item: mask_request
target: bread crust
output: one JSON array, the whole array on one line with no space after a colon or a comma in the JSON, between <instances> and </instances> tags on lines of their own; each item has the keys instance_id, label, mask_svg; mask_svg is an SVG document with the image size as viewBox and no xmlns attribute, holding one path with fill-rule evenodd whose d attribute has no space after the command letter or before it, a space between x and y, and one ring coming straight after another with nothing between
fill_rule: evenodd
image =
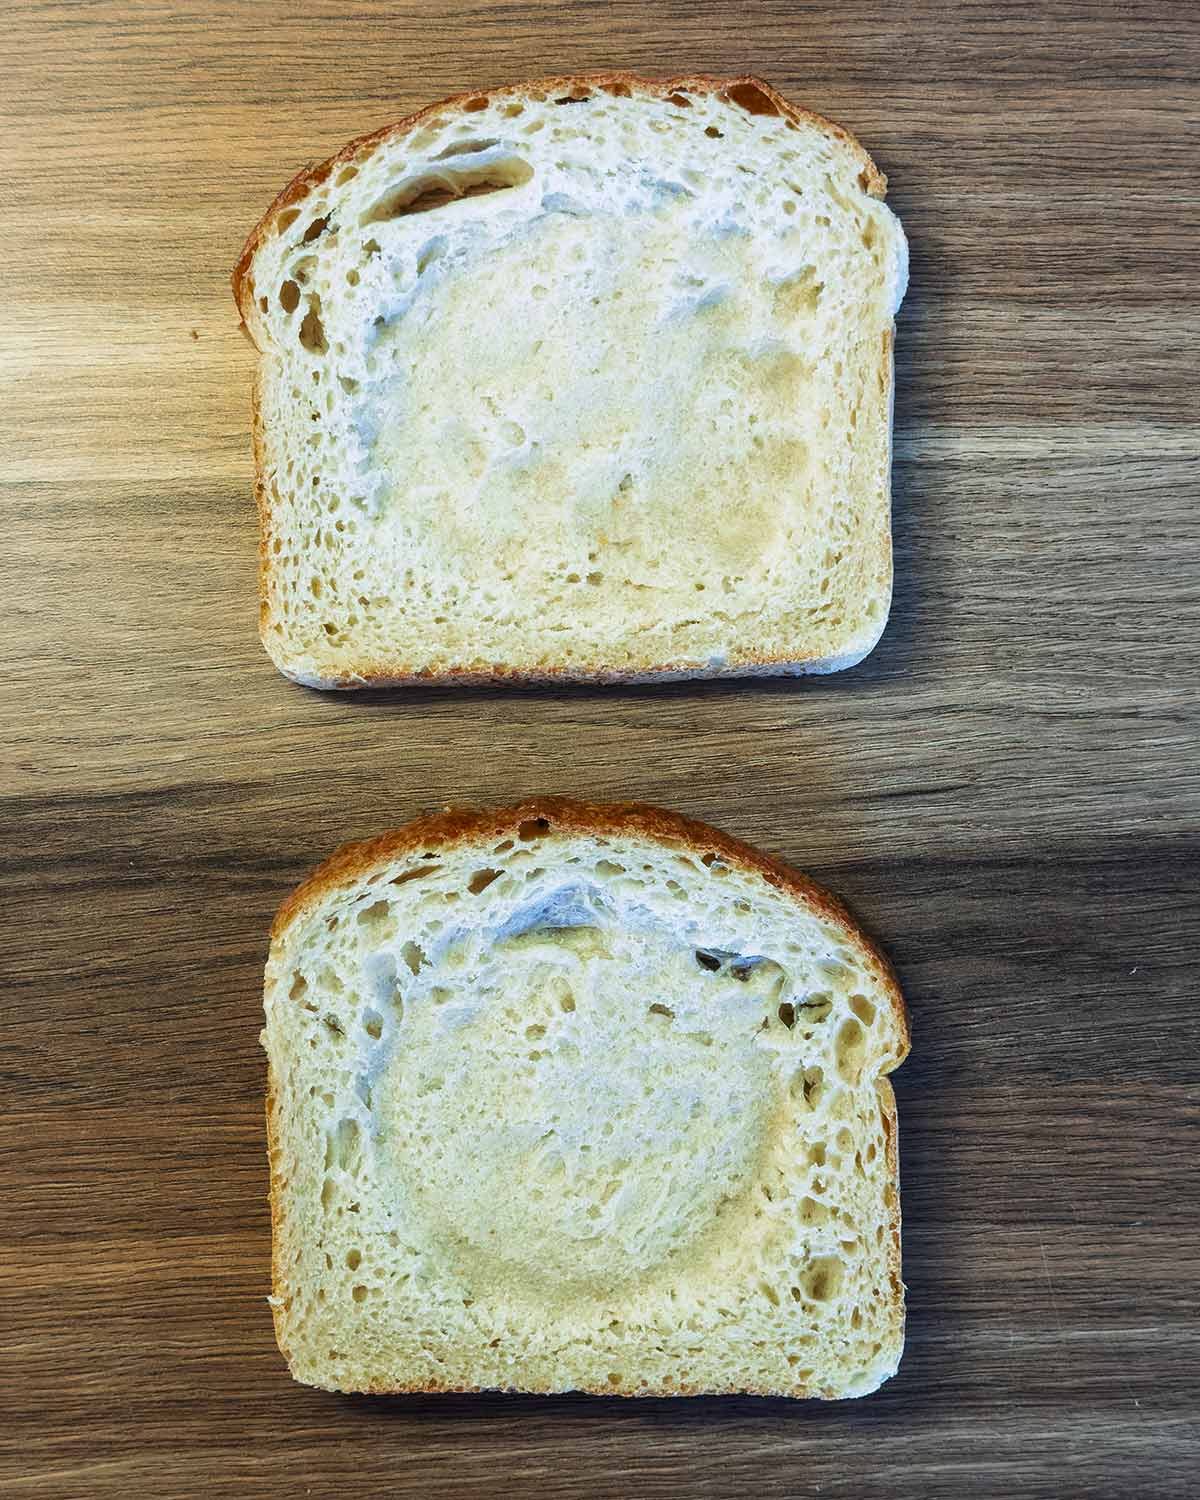
<instances>
[{"instance_id":1,"label":"bread crust","mask_svg":"<svg viewBox=\"0 0 1200 1500\"><path fill-rule=\"evenodd\" d=\"M342 845L282 902L271 928L272 950L282 943L293 923L303 919L331 893L350 888L365 874L408 853L519 836L521 826L545 820L547 833L638 836L701 855L714 854L731 867L755 874L815 915L838 924L862 955L890 1003L900 1044L881 1071L889 1073L909 1054L910 1032L907 1008L892 964L838 898L790 865L704 823L647 803L598 803L553 796L537 796L509 806L488 808L460 805L427 815L370 839ZM279 1233L283 1222L282 1183L274 1152L274 1083L268 1073L267 1118L271 1168L271 1202L273 1237L272 1286L277 1343L285 1357L280 1300L285 1294L279 1252ZM611 1386L577 1388L587 1394L626 1396L724 1395L732 1394L836 1397L843 1393L800 1387L785 1390L732 1386L718 1390L707 1387L622 1388ZM895 1316L903 1330L903 1286L901 1280L901 1229L899 1192L894 1190L888 1263ZM883 1076L877 1082L891 1184L898 1185L898 1152L895 1097L890 1084ZM431 1383L366 1387L365 1394L474 1393L485 1388Z\"/></svg>"},{"instance_id":2,"label":"bread crust","mask_svg":"<svg viewBox=\"0 0 1200 1500\"><path fill-rule=\"evenodd\" d=\"M268 1063L265 1103L265 1120L269 1169L269 1198L272 1235L271 1277L272 1293L270 1298L276 1342L284 1358L290 1362L290 1354L284 1340L282 1312L287 1310L282 1305L280 1289L283 1285L281 1235L284 1213L282 1192L285 1185L278 1169L277 1129L276 1124L277 1093L273 1071Z\"/></svg>"},{"instance_id":3,"label":"bread crust","mask_svg":"<svg viewBox=\"0 0 1200 1500\"><path fill-rule=\"evenodd\" d=\"M329 677L300 673L273 652L267 635L270 613L266 593L266 562L262 562L260 576L260 624L265 647L282 674L299 685L334 692L426 686L482 687L486 686L625 685L748 677L822 675L852 667L869 655L879 635L873 636L869 643L842 656L821 658L814 656L803 658L776 656L746 648L728 653L721 667L700 667L672 662L634 667L590 670L554 665L533 668L513 667L498 663L486 669L450 666L405 673L382 666L364 666L362 670Z\"/></svg>"},{"instance_id":4,"label":"bread crust","mask_svg":"<svg viewBox=\"0 0 1200 1500\"><path fill-rule=\"evenodd\" d=\"M854 666L871 652L886 626L886 612L874 632L839 657L785 657L743 648L731 652L720 666L651 661L628 668L592 669L550 665L527 668L497 664L480 668L430 667L412 673L385 662L363 662L360 669L327 676L298 672L273 645L269 594L271 505L266 489L265 445L261 417L261 377L256 373L252 397L257 502L260 520L259 598L260 638L279 671L298 684L332 692L425 685L485 686L498 684L585 683L616 685L680 680L833 673ZM859 163L862 187L873 197L884 199L888 181L855 135L815 112L793 104L765 81L750 73L728 77L695 73L655 79L624 70L556 76L460 94L432 103L392 124L355 138L327 160L301 170L278 195L248 237L230 279L245 333L254 343L250 315L254 293L249 272L259 248L275 229L277 217L323 184L334 171L369 154L380 144L409 134L438 112L464 109L470 102L586 88L608 92L619 87L658 99L680 91L721 95L751 113L778 115L793 123L817 127L849 149ZM882 557L891 568L890 504L880 545ZM880 357L890 364L890 338Z\"/></svg>"},{"instance_id":5,"label":"bread crust","mask_svg":"<svg viewBox=\"0 0 1200 1500\"><path fill-rule=\"evenodd\" d=\"M410 133L436 113L446 110L460 110L470 101L588 88L604 91L620 85L658 99L679 91L722 94L751 113L777 114L796 123L813 125L849 147L859 160L865 190L881 200L886 194L887 179L855 136L817 113L795 105L764 81L751 73L724 78L713 75L689 74L659 80L627 71L616 70L589 74L557 75L516 84L466 92L439 100L395 122L355 138L327 160L299 171L277 196L248 237L232 274L233 295L245 323L252 293L248 290L249 270L260 244L273 230L278 215L325 182L335 169L351 163L385 141ZM748 107L759 96L771 107Z\"/></svg>"},{"instance_id":6,"label":"bread crust","mask_svg":"<svg viewBox=\"0 0 1200 1500\"><path fill-rule=\"evenodd\" d=\"M585 835L641 836L698 854L716 853L726 865L756 874L819 917L838 923L866 958L891 1003L902 1047L885 1072L890 1072L907 1057L910 1041L907 1011L893 965L838 898L792 866L702 822L651 804L635 802L601 803L554 796L534 796L514 805L492 808L455 805L364 841L346 843L333 853L283 901L271 928L272 943L281 941L290 925L335 889L346 888L378 866L426 845L450 848L473 842L486 842L515 834L523 824L544 820L550 829Z\"/></svg>"}]
</instances>

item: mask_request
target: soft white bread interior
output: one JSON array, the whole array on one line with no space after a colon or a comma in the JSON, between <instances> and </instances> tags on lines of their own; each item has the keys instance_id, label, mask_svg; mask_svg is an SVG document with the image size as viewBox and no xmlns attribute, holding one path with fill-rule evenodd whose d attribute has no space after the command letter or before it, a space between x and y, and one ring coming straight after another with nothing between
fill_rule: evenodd
<instances>
[{"instance_id":1,"label":"soft white bread interior","mask_svg":"<svg viewBox=\"0 0 1200 1500\"><path fill-rule=\"evenodd\" d=\"M890 449L893 320L908 275L904 233L881 199L886 182L854 138L752 79L645 80L617 74L542 82L448 101L354 144L288 187L250 238L233 280L244 322L260 353L255 429L262 539L262 637L274 661L295 680L329 688L426 678L627 678L836 670L862 659L882 633L891 602Z\"/></svg>"},{"instance_id":2,"label":"soft white bread interior","mask_svg":"<svg viewBox=\"0 0 1200 1500\"><path fill-rule=\"evenodd\" d=\"M907 1054L907 1018L892 971L843 908L804 877L709 828L654 809L541 800L494 812L450 812L339 852L284 904L274 930L265 991L276 1333L296 1379L338 1391L569 1390L626 1395L725 1392L842 1397L870 1392L896 1370L904 1340L895 1105L886 1074Z\"/></svg>"}]
</instances>

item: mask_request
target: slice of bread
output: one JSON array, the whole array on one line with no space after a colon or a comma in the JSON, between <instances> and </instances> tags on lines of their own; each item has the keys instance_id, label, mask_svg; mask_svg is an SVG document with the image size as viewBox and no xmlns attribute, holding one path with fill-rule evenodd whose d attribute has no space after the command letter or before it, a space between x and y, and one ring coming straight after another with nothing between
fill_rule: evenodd
<instances>
[{"instance_id":1,"label":"slice of bread","mask_svg":"<svg viewBox=\"0 0 1200 1500\"><path fill-rule=\"evenodd\" d=\"M908 1051L906 1011L890 966L837 901L795 871L707 827L650 807L544 799L497 811L450 811L336 853L283 906L275 924L265 987L275 1326L295 1379L340 1391L578 1390L619 1395L745 1392L834 1398L868 1393L896 1370L903 1342L895 1101L885 1076Z\"/></svg>"},{"instance_id":2,"label":"slice of bread","mask_svg":"<svg viewBox=\"0 0 1200 1500\"><path fill-rule=\"evenodd\" d=\"M908 274L904 233L882 201L886 181L854 138L752 78L649 80L616 74L551 80L448 100L361 140L294 180L251 235L234 276L235 298L260 357L254 423L261 528L261 635L275 663L294 680L320 687L495 678L608 680L832 671L856 663L875 645L889 614L892 580L889 490L893 320Z\"/></svg>"}]
</instances>

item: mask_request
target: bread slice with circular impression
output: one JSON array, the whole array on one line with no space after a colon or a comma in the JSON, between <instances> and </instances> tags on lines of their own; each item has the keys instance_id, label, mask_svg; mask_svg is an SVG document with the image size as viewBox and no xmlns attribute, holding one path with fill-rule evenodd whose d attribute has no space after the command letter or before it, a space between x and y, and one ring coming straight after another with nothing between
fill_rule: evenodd
<instances>
[{"instance_id":1,"label":"bread slice with circular impression","mask_svg":"<svg viewBox=\"0 0 1200 1500\"><path fill-rule=\"evenodd\" d=\"M896 1370L903 1343L896 1116L888 1075L909 1049L906 1013L892 968L839 902L794 870L704 825L643 805L596 804L549 798L497 810L453 810L337 852L284 903L274 927L265 988L275 1319L279 1344L298 1381L359 1393L504 1390L632 1395L742 1392L834 1398L869 1393Z\"/></svg>"}]
</instances>

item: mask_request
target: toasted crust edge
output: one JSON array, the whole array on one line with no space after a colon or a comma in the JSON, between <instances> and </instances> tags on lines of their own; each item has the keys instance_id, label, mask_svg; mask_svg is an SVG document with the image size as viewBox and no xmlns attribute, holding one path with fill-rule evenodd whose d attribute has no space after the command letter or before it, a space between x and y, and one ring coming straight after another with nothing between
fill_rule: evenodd
<instances>
[{"instance_id":1,"label":"toasted crust edge","mask_svg":"<svg viewBox=\"0 0 1200 1500\"><path fill-rule=\"evenodd\" d=\"M261 418L261 373L256 370L252 392L256 501L260 520L259 579L259 635L268 656L283 675L302 686L329 691L426 686L571 683L611 685L745 677L823 675L854 667L872 652L887 625L887 611L874 629L836 656L784 657L746 650L733 653L724 665L711 667L648 660L628 668L509 667L501 663L487 669L451 667L410 671L389 664L367 663L359 670L324 676L298 671L272 640L268 582L272 516L265 480L265 443ZM706 74L689 74L657 79L622 70L584 74L560 75L453 95L426 106L400 120L354 139L325 161L302 170L282 189L248 237L231 277L234 298L248 337L248 275L259 246L273 232L278 215L324 183L334 170L371 151L385 141L408 134L438 111L460 108L469 101L585 87L604 89L621 84L660 98L682 89L726 95L736 106L747 107L734 93L741 88L767 100L775 113L791 121L816 126L850 149L858 160L864 189L879 200L886 196L887 180L855 135L816 112L793 104L757 75L743 74L725 78ZM890 493L883 544L891 580Z\"/></svg>"},{"instance_id":2,"label":"toasted crust edge","mask_svg":"<svg viewBox=\"0 0 1200 1500\"><path fill-rule=\"evenodd\" d=\"M886 194L887 180L855 135L815 112L793 104L761 78L748 73L725 78L707 74L688 74L656 79L629 71L617 70L595 73L555 75L515 84L472 90L438 100L393 123L353 139L327 160L300 170L280 192L249 235L231 277L234 297L244 322L247 310L247 282L249 270L259 246L272 230L279 214L325 182L332 172L388 140L410 133L429 117L441 110L460 109L470 100L500 98L540 91L589 87L604 90L620 84L660 98L683 89L726 95L733 104L748 107L734 95L738 89L755 92L769 102L773 110L748 110L752 113L776 113L794 122L814 125L850 148L860 161L864 189L881 200Z\"/></svg>"},{"instance_id":3,"label":"toasted crust edge","mask_svg":"<svg viewBox=\"0 0 1200 1500\"><path fill-rule=\"evenodd\" d=\"M515 834L523 823L545 819L551 831L588 834L633 834L697 852L715 852L727 864L756 875L821 917L837 922L869 963L890 1001L899 1039L898 1051L881 1072L887 1075L904 1061L912 1044L908 1014L895 970L886 955L861 927L841 900L789 864L705 823L647 803L599 803L554 796L535 796L512 805L490 808L455 805L369 839L341 845L281 903L271 928L272 958L294 922L308 914L329 894L348 888L379 865L426 845L453 846ZM903 1348L904 1290L901 1278L901 1228L897 1114L894 1093L886 1075L876 1081L884 1127L890 1181L894 1189L888 1267L894 1295L892 1305L899 1347ZM280 1233L284 1220L283 1183L276 1164L275 1085L269 1066L266 1103L272 1231L272 1307L277 1345L292 1369L290 1353L284 1341L281 1307L286 1297L280 1255ZM584 1394L622 1397L712 1395L782 1396L792 1398L852 1399L843 1392L807 1388L691 1387L626 1389L610 1386L573 1388ZM428 1383L352 1387L352 1393L372 1395L474 1394L494 1388ZM526 1394L556 1394L515 1387Z\"/></svg>"},{"instance_id":4,"label":"toasted crust edge","mask_svg":"<svg viewBox=\"0 0 1200 1500\"><path fill-rule=\"evenodd\" d=\"M270 618L264 579L260 607L260 632L266 652L282 675L300 686L328 692L346 692L412 687L451 687L587 685L630 685L697 680L720 680L786 676L827 675L856 666L871 653L886 627L887 619L840 655L802 658L776 656L746 649L729 653L723 666L703 667L692 664L647 662L633 667L588 669L551 665L528 668L497 664L487 669L453 666L405 672L375 665L333 676L312 675L292 666L286 656L275 651L269 638Z\"/></svg>"}]
</instances>

